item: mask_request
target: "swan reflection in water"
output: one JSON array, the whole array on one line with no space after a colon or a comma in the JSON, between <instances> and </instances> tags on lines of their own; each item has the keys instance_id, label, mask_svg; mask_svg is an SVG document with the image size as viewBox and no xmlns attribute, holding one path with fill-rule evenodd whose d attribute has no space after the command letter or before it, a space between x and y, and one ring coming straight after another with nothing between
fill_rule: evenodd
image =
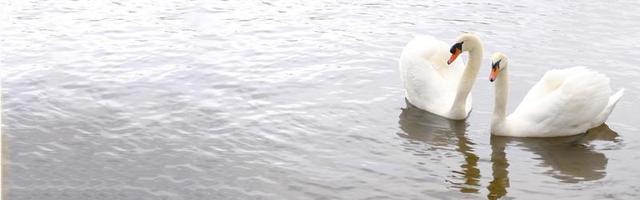
<instances>
[{"instance_id":1,"label":"swan reflection in water","mask_svg":"<svg viewBox=\"0 0 640 200\"><path fill-rule=\"evenodd\" d=\"M453 178L462 175L462 182L454 180L447 180L453 184L455 188L459 188L461 192L470 193L477 193L480 187L480 171L477 166L479 158L473 148L474 143L465 136L468 124L462 120L450 120L420 109L407 102L407 107L402 109L399 124L404 133L398 133L399 136L409 139L410 142L417 141L423 142L432 147L447 149L453 148L464 156L465 162L460 166L460 170L453 171ZM419 155L423 150L416 150Z\"/></svg>"},{"instance_id":2,"label":"swan reflection in water","mask_svg":"<svg viewBox=\"0 0 640 200\"><path fill-rule=\"evenodd\" d=\"M509 187L509 158L508 149L516 148L536 154L541 162L538 167L550 168L546 173L562 182L575 183L582 181L589 181L603 179L606 175L606 167L608 160L604 154L594 150L590 143L598 140L618 143L618 135L605 124L581 134L567 137L543 138L519 138L496 136L491 136L491 180L487 183L488 199L496 199L505 196ZM458 171L453 171L454 177L458 174L462 174L462 181L448 180L456 188L465 193L478 193L481 187L481 173L478 167L479 156L474 151L474 143L466 135L466 128L468 124L464 121L449 120L419 109L407 103L407 107L402 109L399 122L400 126L404 133L397 134L412 143L418 141L432 147L448 149L454 149L465 158ZM425 150L411 150L420 153ZM521 171L531 171L529 170L517 170Z\"/></svg>"}]
</instances>

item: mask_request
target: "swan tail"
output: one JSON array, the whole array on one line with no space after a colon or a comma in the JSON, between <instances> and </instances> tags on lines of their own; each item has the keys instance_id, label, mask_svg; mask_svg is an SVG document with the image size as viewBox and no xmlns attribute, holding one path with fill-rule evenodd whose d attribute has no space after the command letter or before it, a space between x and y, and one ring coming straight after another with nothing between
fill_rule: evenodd
<instances>
[{"instance_id":1,"label":"swan tail","mask_svg":"<svg viewBox=\"0 0 640 200\"><path fill-rule=\"evenodd\" d=\"M598 115L594 124L592 124L592 127L596 127L604 123L607 119L613 110L616 105L624 94L625 89L623 88L610 97L608 103L601 113Z\"/></svg>"}]
</instances>

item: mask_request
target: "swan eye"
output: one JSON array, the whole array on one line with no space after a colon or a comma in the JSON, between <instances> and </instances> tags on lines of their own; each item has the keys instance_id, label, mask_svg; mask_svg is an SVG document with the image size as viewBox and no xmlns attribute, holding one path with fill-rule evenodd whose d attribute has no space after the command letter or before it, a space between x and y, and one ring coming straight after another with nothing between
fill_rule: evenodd
<instances>
[{"instance_id":1,"label":"swan eye","mask_svg":"<svg viewBox=\"0 0 640 200\"><path fill-rule=\"evenodd\" d=\"M499 65L501 61L502 60L498 60L498 61L492 64L492 68L496 69L500 69L500 65Z\"/></svg>"},{"instance_id":2,"label":"swan eye","mask_svg":"<svg viewBox=\"0 0 640 200\"><path fill-rule=\"evenodd\" d=\"M462 51L462 46L463 42L460 42L455 44L450 48L450 52L451 54L455 54L457 48L460 51Z\"/></svg>"}]
</instances>

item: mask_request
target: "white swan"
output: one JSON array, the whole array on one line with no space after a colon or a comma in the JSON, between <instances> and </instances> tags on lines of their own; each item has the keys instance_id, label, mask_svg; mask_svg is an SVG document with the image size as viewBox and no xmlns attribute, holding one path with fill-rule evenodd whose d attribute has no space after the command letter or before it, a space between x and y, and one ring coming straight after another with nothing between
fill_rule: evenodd
<instances>
[{"instance_id":1,"label":"white swan","mask_svg":"<svg viewBox=\"0 0 640 200\"><path fill-rule=\"evenodd\" d=\"M404 47L400 60L400 71L405 90L405 96L410 103L419 108L450 119L464 119L470 114L472 101L469 93L475 81L481 63L483 52L483 47L479 38L472 34L466 33L459 36L456 42L451 48L445 43L430 36L417 36ZM465 67L462 61L456 61L456 59L463 51L469 51L469 57L467 65ZM445 58L449 57L448 62Z\"/></svg>"},{"instance_id":2,"label":"white swan","mask_svg":"<svg viewBox=\"0 0 640 200\"><path fill-rule=\"evenodd\" d=\"M537 84L533 86L513 113L505 117L508 92L508 59L503 53L494 53L491 58L492 66L490 77L491 82L495 81L495 105L491 128L492 134L517 137L552 137L573 135L585 132L604 123L623 94L625 89L621 89L613 95L609 84L609 80L605 75L588 69L584 67L577 67L548 71Z\"/></svg>"}]
</instances>

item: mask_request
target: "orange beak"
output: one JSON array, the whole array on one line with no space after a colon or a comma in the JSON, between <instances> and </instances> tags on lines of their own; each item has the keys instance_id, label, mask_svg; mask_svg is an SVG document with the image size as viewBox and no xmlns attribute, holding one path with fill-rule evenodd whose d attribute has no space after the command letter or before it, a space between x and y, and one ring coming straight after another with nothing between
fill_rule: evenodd
<instances>
[{"instance_id":1,"label":"orange beak","mask_svg":"<svg viewBox=\"0 0 640 200\"><path fill-rule=\"evenodd\" d=\"M449 60L447 62L448 66L449 65L456 60L457 57L461 54L461 50L459 49L455 49L455 51L451 56Z\"/></svg>"},{"instance_id":2,"label":"orange beak","mask_svg":"<svg viewBox=\"0 0 640 200\"><path fill-rule=\"evenodd\" d=\"M492 81L496 80L497 75L499 74L498 68L497 67L493 67L491 70L491 72L489 78L490 82L494 82Z\"/></svg>"}]
</instances>

